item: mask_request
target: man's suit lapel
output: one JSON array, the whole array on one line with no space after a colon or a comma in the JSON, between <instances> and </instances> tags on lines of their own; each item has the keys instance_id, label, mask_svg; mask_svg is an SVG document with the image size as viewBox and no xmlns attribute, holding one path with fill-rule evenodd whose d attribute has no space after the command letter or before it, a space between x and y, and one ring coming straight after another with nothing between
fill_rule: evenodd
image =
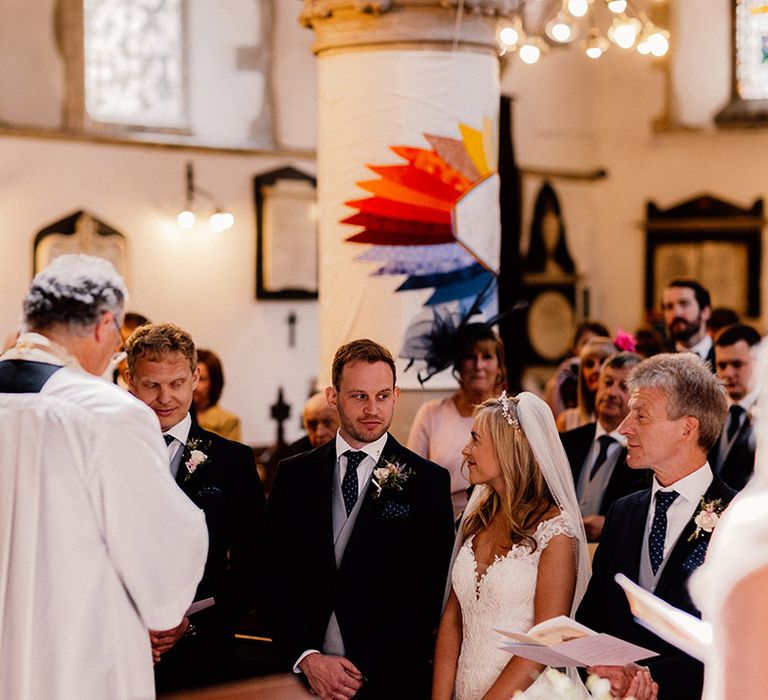
<instances>
[{"instance_id":1,"label":"man's suit lapel","mask_svg":"<svg viewBox=\"0 0 768 700\"><path fill-rule=\"evenodd\" d=\"M636 583L639 578L639 569L646 521L651 497L650 489L632 497L628 508L621 513L621 517L626 527L626 540L621 549L622 553L621 557L622 565L618 568Z\"/></svg>"},{"instance_id":2,"label":"man's suit lapel","mask_svg":"<svg viewBox=\"0 0 768 700\"><path fill-rule=\"evenodd\" d=\"M709 535L704 535L699 538L690 540L696 528L693 518L699 509L698 504L694 514L688 522L668 556L654 591L657 595L661 595L672 586L679 582L680 577L687 578L692 572L685 567L685 562L697 546L707 546ZM715 474L713 482L702 497L708 501L722 498L723 506L727 505L731 494L726 490L726 486ZM707 536L707 540L700 539Z\"/></svg>"},{"instance_id":3,"label":"man's suit lapel","mask_svg":"<svg viewBox=\"0 0 768 700\"><path fill-rule=\"evenodd\" d=\"M336 443L335 438L311 454L310 459L318 463L311 465L309 470L312 480L312 499L314 506L317 510L318 526L322 532L327 534L327 543L333 558L333 509L334 486L336 463Z\"/></svg>"},{"instance_id":4,"label":"man's suit lapel","mask_svg":"<svg viewBox=\"0 0 768 700\"><path fill-rule=\"evenodd\" d=\"M595 437L596 429L596 423L592 423L585 427L583 435L579 443L574 452L572 463L572 470L574 478L574 483L578 484L582 469L586 466L588 469L591 465L585 465L585 462L592 446Z\"/></svg>"},{"instance_id":5,"label":"man's suit lapel","mask_svg":"<svg viewBox=\"0 0 768 700\"><path fill-rule=\"evenodd\" d=\"M201 429L193 420L186 442L181 449L181 455L176 476L176 482L185 493L189 494L192 486L199 477L200 471L204 469L211 458L209 451L204 448ZM194 472L190 473L186 465L191 455L191 450L189 446L191 441L198 441L201 443L199 448L208 455L208 460L197 467Z\"/></svg>"}]
</instances>

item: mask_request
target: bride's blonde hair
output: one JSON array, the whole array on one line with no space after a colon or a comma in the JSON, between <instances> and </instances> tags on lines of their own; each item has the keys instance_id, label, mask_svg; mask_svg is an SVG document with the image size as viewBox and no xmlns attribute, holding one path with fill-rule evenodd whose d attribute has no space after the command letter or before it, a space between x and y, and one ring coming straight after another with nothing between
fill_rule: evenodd
<instances>
[{"instance_id":1,"label":"bride's blonde hair","mask_svg":"<svg viewBox=\"0 0 768 700\"><path fill-rule=\"evenodd\" d=\"M503 519L512 544L527 543L533 552L536 548L536 541L532 535L537 525L555 503L522 428L518 416L518 402L516 397L503 397L487 400L475 408L475 422L490 436L504 483L504 493L500 494L490 487L476 508L464 520L462 533L464 540L486 527L498 513Z\"/></svg>"}]
</instances>

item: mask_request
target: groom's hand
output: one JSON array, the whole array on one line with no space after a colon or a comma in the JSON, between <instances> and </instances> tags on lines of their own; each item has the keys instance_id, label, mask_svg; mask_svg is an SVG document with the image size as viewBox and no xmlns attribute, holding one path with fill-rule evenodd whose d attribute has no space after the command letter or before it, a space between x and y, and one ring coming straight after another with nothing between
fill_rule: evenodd
<instances>
[{"instance_id":1,"label":"groom's hand","mask_svg":"<svg viewBox=\"0 0 768 700\"><path fill-rule=\"evenodd\" d=\"M343 657L318 653L311 653L302 660L299 667L306 677L313 692L323 700L335 700L354 697L363 684L363 675L352 662Z\"/></svg>"}]
</instances>

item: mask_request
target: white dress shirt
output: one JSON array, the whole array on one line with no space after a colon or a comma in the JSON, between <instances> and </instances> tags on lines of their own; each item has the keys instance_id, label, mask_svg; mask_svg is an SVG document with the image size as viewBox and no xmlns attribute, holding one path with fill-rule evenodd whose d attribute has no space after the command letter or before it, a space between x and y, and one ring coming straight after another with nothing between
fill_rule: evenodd
<instances>
[{"instance_id":1,"label":"white dress shirt","mask_svg":"<svg viewBox=\"0 0 768 700\"><path fill-rule=\"evenodd\" d=\"M709 354L713 347L713 340L709 334L705 334L704 338L693 346L689 348L679 343L674 344L677 352L691 352L699 356L703 360L707 361Z\"/></svg>"},{"instance_id":2,"label":"white dress shirt","mask_svg":"<svg viewBox=\"0 0 768 700\"><path fill-rule=\"evenodd\" d=\"M667 526L663 552L665 559L677 541L687 524L692 518L703 496L713 481L713 473L707 461L703 466L685 477L668 486L662 487L654 475L651 493L651 505L649 509L645 530L646 540L650 532L655 512L657 491L677 491L679 495L669 507L667 514Z\"/></svg>"},{"instance_id":3,"label":"white dress shirt","mask_svg":"<svg viewBox=\"0 0 768 700\"><path fill-rule=\"evenodd\" d=\"M192 423L191 416L188 412L184 419L163 433L163 435L169 435L175 438L171 443L167 445L169 460L171 467L171 473L175 479L179 464L174 462L174 458L178 452L187 442Z\"/></svg>"}]
</instances>

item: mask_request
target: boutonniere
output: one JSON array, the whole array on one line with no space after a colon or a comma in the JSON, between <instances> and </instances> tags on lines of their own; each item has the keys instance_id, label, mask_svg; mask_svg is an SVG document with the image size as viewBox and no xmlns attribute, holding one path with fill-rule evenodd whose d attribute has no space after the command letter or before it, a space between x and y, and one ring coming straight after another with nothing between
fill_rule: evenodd
<instances>
[{"instance_id":1,"label":"boutonniere","mask_svg":"<svg viewBox=\"0 0 768 700\"><path fill-rule=\"evenodd\" d=\"M185 465L187 472L183 481L187 481L200 465L204 464L209 458L205 451L203 451L200 438L193 438L187 441L186 446L190 453L190 457L186 460ZM207 450L210 446L209 442L205 447Z\"/></svg>"},{"instance_id":2,"label":"boutonniere","mask_svg":"<svg viewBox=\"0 0 768 700\"><path fill-rule=\"evenodd\" d=\"M404 486L412 474L412 470L405 465L393 460L385 461L383 465L374 469L372 482L377 489L372 498L378 498L384 490L393 491L402 491Z\"/></svg>"},{"instance_id":3,"label":"boutonniere","mask_svg":"<svg viewBox=\"0 0 768 700\"><path fill-rule=\"evenodd\" d=\"M688 539L689 542L697 539L702 533L711 534L719 522L720 516L724 510L724 506L721 499L707 501L702 497L699 507L694 515L693 519L696 529Z\"/></svg>"}]
</instances>

